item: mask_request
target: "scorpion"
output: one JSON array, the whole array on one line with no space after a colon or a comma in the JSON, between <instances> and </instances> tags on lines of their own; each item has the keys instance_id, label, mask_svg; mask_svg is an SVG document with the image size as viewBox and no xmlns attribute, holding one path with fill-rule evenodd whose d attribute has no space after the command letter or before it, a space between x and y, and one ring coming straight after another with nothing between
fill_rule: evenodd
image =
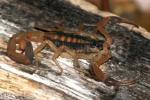
<instances>
[{"instance_id":1,"label":"scorpion","mask_svg":"<svg viewBox=\"0 0 150 100\"><path fill-rule=\"evenodd\" d=\"M111 17L107 17L102 19L102 21L97 23L97 31L104 36L105 40L101 40L95 37L94 38L92 37L80 34L79 33L65 32L65 30L57 29L55 29L47 30L35 27L38 31L25 32L13 35L8 42L7 50L7 54L10 58L18 63L24 64L28 65L33 63L35 57L35 61L36 59L36 55L40 52L46 47L44 46L49 46L50 50L54 52L52 59L58 67L60 70L59 74L61 75L63 72L63 70L56 59L64 53L65 53L71 56L74 60L76 66L80 67L78 63L78 59L83 59L91 61L90 68L90 72L93 78L97 81L101 81L109 85L128 84L132 84L133 82L134 81L129 81L121 82L123 81L118 81L105 75L103 71L101 70L100 65L104 64L107 61L111 58L110 47L112 45L113 41L110 35L105 31L105 27L109 21ZM34 51L31 42L34 42L41 43ZM19 52L16 51L19 50Z\"/></svg>"}]
</instances>

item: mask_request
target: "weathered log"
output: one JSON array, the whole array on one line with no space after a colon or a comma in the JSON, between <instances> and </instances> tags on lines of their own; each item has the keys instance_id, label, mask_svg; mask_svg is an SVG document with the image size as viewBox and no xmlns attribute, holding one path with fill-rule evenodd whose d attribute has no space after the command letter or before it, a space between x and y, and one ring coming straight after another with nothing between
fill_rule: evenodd
<instances>
[{"instance_id":1,"label":"weathered log","mask_svg":"<svg viewBox=\"0 0 150 100\"><path fill-rule=\"evenodd\" d=\"M6 54L6 45L8 40L11 35L17 32L22 31L29 31L35 25L48 28L49 26L53 26L61 22L64 22L65 27L69 28L73 30L78 30L80 24L83 23L90 26L95 26L97 22L101 21L104 16L109 16L114 14L107 13L100 11L94 6L82 0L31 0L2 0L0 3L0 34L0 41L5 44L0 44L0 71L1 75L0 82L1 86L0 87L2 91L4 89L8 92L6 88L10 89L14 94L19 95L28 96L30 97L26 99L30 99L31 93L37 93L40 88L43 93L38 93L39 97L34 95L34 99L44 99L44 93L48 92L48 98L52 99L56 91L56 99L66 99L67 96L69 100L73 99L92 100L99 99L106 100L104 99L119 100L148 100L150 96L150 78L149 80L150 72L150 33L140 27L140 28L135 27L129 24L117 24L113 18L106 27L106 29L112 37L114 42L111 48L112 57L107 63L103 65L107 73L112 77L119 80L135 79L136 76L140 76L134 85L130 86L122 86L118 87L117 91L113 88L109 87L102 83L81 75L73 69L72 63L70 59L59 58L59 61L63 68L64 72L62 76L57 76L56 71L57 71L56 66L52 64L51 57L52 53L44 49L43 54L49 55L44 58L41 58L42 64L37 72L37 67L33 66L27 66L20 64L18 64L9 59ZM88 27L88 26L84 29L91 35L96 27ZM31 89L29 95L24 95L21 93L27 92L27 89L23 88L21 84ZM86 67L88 66L82 62L81 64ZM9 72L10 79L6 77ZM15 87L12 89L7 86ZM14 84L15 78L17 83ZM44 69L49 71L41 71ZM32 87L33 83L36 87ZM13 78L12 82L9 81ZM31 91L34 89L36 91ZM19 82L16 80L20 80Z\"/></svg>"},{"instance_id":2,"label":"weathered log","mask_svg":"<svg viewBox=\"0 0 150 100\"><path fill-rule=\"evenodd\" d=\"M53 90L55 89L50 89L49 87L39 83L32 80L26 79L22 77L18 77L18 75L10 73L11 72L5 71L1 69L0 72L0 99L3 100L51 100L57 98L59 100L65 97L62 96L64 96L63 93ZM69 100L69 95L68 98ZM72 99L71 97L70 99Z\"/></svg>"}]
</instances>

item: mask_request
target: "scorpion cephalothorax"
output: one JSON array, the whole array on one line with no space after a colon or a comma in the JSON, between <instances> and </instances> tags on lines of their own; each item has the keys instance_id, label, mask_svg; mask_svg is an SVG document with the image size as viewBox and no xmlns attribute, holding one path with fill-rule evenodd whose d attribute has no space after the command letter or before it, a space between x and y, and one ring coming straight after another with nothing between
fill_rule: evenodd
<instances>
[{"instance_id":1,"label":"scorpion cephalothorax","mask_svg":"<svg viewBox=\"0 0 150 100\"><path fill-rule=\"evenodd\" d=\"M85 35L78 34L73 32L65 32L65 30L56 29L50 30L40 29L42 28L36 28L38 31L29 32L16 34L9 40L8 44L7 53L10 58L19 63L26 64L30 64L32 63L34 59L34 54L36 59L37 52L38 54L44 47L48 45L50 48L50 50L54 52L52 59L60 69L60 74L62 74L63 70L56 59L64 52L71 56L73 59L74 57L75 62L78 62L78 59L82 59L89 60L91 64L90 70L94 79L98 81L102 81L108 83L113 83L111 78L105 76L105 75L102 71L99 66L105 63L110 58L111 58L110 50L109 49L112 43L112 39L110 35L105 31L105 27L110 19L112 17L106 17L100 22L96 25L97 27L97 34L93 33L94 35L98 34L102 34L104 36L105 40L101 40L97 38L95 38ZM40 45L33 51L32 45L31 43L32 41L41 43L41 45ZM21 53L16 52L17 49L21 51ZM18 49L16 45L16 44L18 44ZM119 81L114 81L115 83ZM109 81L110 79L111 81L111 82Z\"/></svg>"}]
</instances>

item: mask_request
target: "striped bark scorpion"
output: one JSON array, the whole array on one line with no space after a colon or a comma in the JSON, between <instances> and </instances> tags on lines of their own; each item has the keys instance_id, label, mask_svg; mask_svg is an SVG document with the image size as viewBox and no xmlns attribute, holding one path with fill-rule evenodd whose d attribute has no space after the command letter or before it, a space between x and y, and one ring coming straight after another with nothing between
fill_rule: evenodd
<instances>
[{"instance_id":1,"label":"striped bark scorpion","mask_svg":"<svg viewBox=\"0 0 150 100\"><path fill-rule=\"evenodd\" d=\"M59 68L60 70L60 76L63 72L63 70L56 59L64 52L70 55L78 65L78 59L82 59L89 60L91 64L90 68L90 72L91 72L93 78L98 81L101 81L109 85L120 84L128 84L132 83L131 81L121 82L114 79L106 76L102 70L100 69L100 65L104 64L107 61L111 58L111 54L109 49L113 42L111 36L105 31L105 27L110 19L110 17L105 17L107 18L103 18L103 20L97 24L97 30L104 36L105 40L105 41L100 40L91 38L90 36L84 36L80 34L74 33L69 33L62 30L49 30L37 29L41 31L36 31L16 34L11 37L8 43L7 52L8 56L12 59L18 63L27 64L32 64L32 63L34 59L34 54L35 56L44 49L47 44L54 53L52 59ZM34 42L41 43L34 51L32 46L31 41ZM18 50L21 52L16 52L16 50Z\"/></svg>"}]
</instances>

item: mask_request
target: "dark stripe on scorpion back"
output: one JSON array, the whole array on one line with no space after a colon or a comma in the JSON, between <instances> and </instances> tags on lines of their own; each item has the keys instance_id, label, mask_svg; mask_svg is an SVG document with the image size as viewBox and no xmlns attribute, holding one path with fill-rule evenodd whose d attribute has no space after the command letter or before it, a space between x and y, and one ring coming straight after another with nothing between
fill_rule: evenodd
<instances>
[{"instance_id":1,"label":"dark stripe on scorpion back","mask_svg":"<svg viewBox=\"0 0 150 100\"><path fill-rule=\"evenodd\" d=\"M67 33L61 32L56 32L52 33L50 32L46 32L45 38L52 41L57 47L64 46L62 45L69 47L71 49L77 50L83 52L81 51L86 52L91 52L91 48L96 48L101 49L102 47L102 45L104 41L102 40L96 40L89 37L83 36L76 34ZM78 40L75 42L71 42L73 41L71 39L69 43L67 40L69 38ZM63 42L61 39L62 35L65 39ZM54 35L56 36L57 34L57 39L55 38L54 40ZM79 41L83 41L81 42L77 42L79 39Z\"/></svg>"}]
</instances>

